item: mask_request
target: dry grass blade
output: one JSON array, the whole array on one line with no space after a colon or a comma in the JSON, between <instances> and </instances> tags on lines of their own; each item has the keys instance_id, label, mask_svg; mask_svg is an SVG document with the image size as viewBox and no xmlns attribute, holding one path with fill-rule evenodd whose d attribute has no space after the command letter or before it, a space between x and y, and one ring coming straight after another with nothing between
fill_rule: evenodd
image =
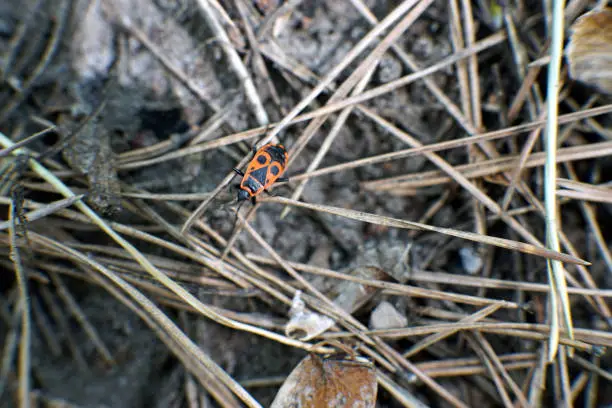
<instances>
[{"instance_id":1,"label":"dry grass blade","mask_svg":"<svg viewBox=\"0 0 612 408\"><path fill-rule=\"evenodd\" d=\"M612 202L612 198L609 193L596 192L592 190L587 192L568 189L564 190L557 190L557 197L563 197L578 200L595 202L611 204Z\"/></svg>"},{"instance_id":2,"label":"dry grass blade","mask_svg":"<svg viewBox=\"0 0 612 408\"><path fill-rule=\"evenodd\" d=\"M476 297L472 296L452 294L447 291L439 291L389 282L361 278L322 268L301 263L290 262L291 266L301 271L342 280L346 280L384 289L388 292L398 293L405 296L420 297L443 300L450 300L454 302L483 306L491 304L499 304L506 308L520 308L519 304L511 302ZM447 284L455 286L480 287L502 290L516 290L532 292L546 292L550 289L547 284L518 281L510 281L498 279L464 276L460 276L449 273L429 271L412 271L410 279L417 282ZM592 289L577 287L570 287L567 292L574 295L591 296L612 297L612 290ZM248 258L264 264L276 264L270 259L249 253Z\"/></svg>"},{"instance_id":3,"label":"dry grass blade","mask_svg":"<svg viewBox=\"0 0 612 408\"><path fill-rule=\"evenodd\" d=\"M609 371L603 369L599 366L579 356L573 356L571 360L580 365L590 372L598 375L602 377L609 382L612 382L612 373ZM598 356L594 356L594 360L599 360Z\"/></svg>"},{"instance_id":4,"label":"dry grass blade","mask_svg":"<svg viewBox=\"0 0 612 408\"><path fill-rule=\"evenodd\" d=\"M362 187L373 190L382 191L392 190L400 188L415 188L431 186L449 182L454 179L449 175L445 175L442 170L433 170L420 173L404 175L377 180L363 182ZM522 157L513 155L476 163L454 166L455 170L465 177L470 179L489 176L514 168ZM586 159L605 157L612 153L612 142L602 142L581 146L566 147L558 150L557 163L562 163ZM530 155L525 164L526 169L544 165L546 161L546 152L538 152ZM417 149L407 149L405 154L411 153ZM317 175L327 171L331 168L322 169Z\"/></svg>"},{"instance_id":5,"label":"dry grass blade","mask_svg":"<svg viewBox=\"0 0 612 408\"><path fill-rule=\"evenodd\" d=\"M557 179L557 184L558 188L564 188L564 190L557 190L557 196L573 198L588 201L607 203L612 203L612 188L606 185L601 185L599 186L573 180L565 179Z\"/></svg>"},{"instance_id":6,"label":"dry grass blade","mask_svg":"<svg viewBox=\"0 0 612 408\"><path fill-rule=\"evenodd\" d=\"M470 95L468 81L467 61L463 60L457 62L456 67L456 75L459 88L461 107L463 114L472 122L472 106L470 103ZM464 34L462 25L462 21L457 0L451 0L449 3L449 17L451 29L450 30L451 43L455 52L461 51L464 47Z\"/></svg>"},{"instance_id":7,"label":"dry grass blade","mask_svg":"<svg viewBox=\"0 0 612 408\"><path fill-rule=\"evenodd\" d=\"M558 124L558 104L559 92L561 84L560 75L563 41L564 17L563 12L565 0L554 1L553 10L553 20L551 46L551 62L548 68L547 97L547 122L545 130L545 144L546 158L544 182L544 198L546 214L546 241L547 247L554 251L560 251L558 216L558 209L556 196L557 162L557 151L559 147L557 142ZM564 270L561 263L557 260L551 260L548 264L550 291L550 308L549 313L551 328L548 360L552 362L557 352L560 327L558 318L563 317L565 325L569 332L569 336L573 339L571 309L568 296Z\"/></svg>"},{"instance_id":8,"label":"dry grass blade","mask_svg":"<svg viewBox=\"0 0 612 408\"><path fill-rule=\"evenodd\" d=\"M550 326L546 324L484 322L466 323L453 322L451 323L443 323L400 329L370 330L364 333L373 336L378 336L382 338L393 339L397 339L414 337L438 333L442 331L452 330L456 329L460 331L475 330L483 332L500 334L506 336L544 341L547 340L550 334ZM560 344L566 345L589 353L597 351L599 347L608 347L612 345L612 335L604 331L597 331L582 329L575 329L574 333L576 337L575 341L566 337L567 331L561 330ZM334 338L341 338L355 336L353 334L344 332L328 336Z\"/></svg>"},{"instance_id":9,"label":"dry grass blade","mask_svg":"<svg viewBox=\"0 0 612 408\"><path fill-rule=\"evenodd\" d=\"M590 263L572 256L529 244L496 237L489 236L446 228L436 227L424 224L383 216L347 209L317 204L311 204L280 197L268 197L261 200L263 201L272 202L300 207L336 215L356 220L389 227L435 232L468 240L517 251L573 264L590 265Z\"/></svg>"},{"instance_id":10,"label":"dry grass blade","mask_svg":"<svg viewBox=\"0 0 612 408\"><path fill-rule=\"evenodd\" d=\"M396 294L403 296L426 298L480 306L487 306L493 304L510 309L516 309L521 306L516 303L502 300L483 298L475 296L466 295L451 293L447 291L436 290L378 280L369 279L365 279L350 275L304 264L292 263L292 261L289 265L303 272L359 283L363 285L385 289L386 292ZM254 255L249 255L249 258L261 263L270 264L275 264L277 263L269 259ZM452 282L451 278L448 282Z\"/></svg>"},{"instance_id":11,"label":"dry grass blade","mask_svg":"<svg viewBox=\"0 0 612 408\"><path fill-rule=\"evenodd\" d=\"M21 331L19 345L18 374L19 381L18 392L18 406L21 408L29 408L30 404L29 396L31 387L31 358L30 354L31 340L31 315L29 299L28 282L21 259L18 241L18 235L16 221L19 217L18 211L18 207L12 199L9 211L10 222L9 226L10 246L10 258L14 266L19 292L19 299L15 309L20 311L21 325Z\"/></svg>"},{"instance_id":12,"label":"dry grass blade","mask_svg":"<svg viewBox=\"0 0 612 408\"><path fill-rule=\"evenodd\" d=\"M81 195L77 195L63 199L54 202L37 209L30 212L26 213L20 218L26 222L31 222L52 214L60 210L68 207L72 205L77 201L81 200L84 196L82 193ZM11 223L16 221L8 220L10 221L0 222L0 231L5 229L10 228ZM15 223L19 225L20 221Z\"/></svg>"},{"instance_id":13,"label":"dry grass blade","mask_svg":"<svg viewBox=\"0 0 612 408\"><path fill-rule=\"evenodd\" d=\"M521 281L509 281L505 280L479 277L459 276L448 273L428 271L416 271L411 275L411 279L418 282L424 282L446 284L450 284L459 286L480 287L503 290L507 289L511 289L523 291L544 292L548 291L549 287L545 284ZM576 287L570 287L567 291L571 294L586 296L591 296L612 297L612 290L608 289L592 289Z\"/></svg>"},{"instance_id":14,"label":"dry grass blade","mask_svg":"<svg viewBox=\"0 0 612 408\"><path fill-rule=\"evenodd\" d=\"M16 143L11 147L0 150L0 158L4 157L10 154L14 150L23 147L29 143L50 132L55 130L55 126L47 128L28 137Z\"/></svg>"},{"instance_id":15,"label":"dry grass blade","mask_svg":"<svg viewBox=\"0 0 612 408\"><path fill-rule=\"evenodd\" d=\"M423 339L413 346L407 351L403 353L404 358L409 358L412 356L434 344L458 332L458 330L451 330L433 334ZM461 320L459 323L472 323L483 319L500 309L501 305L493 304Z\"/></svg>"},{"instance_id":16,"label":"dry grass blade","mask_svg":"<svg viewBox=\"0 0 612 408\"><path fill-rule=\"evenodd\" d=\"M123 192L121 196L127 197L145 199L151 200L170 201L200 201L209 198L210 194L208 193L197 193L175 194L163 194L145 193L141 193Z\"/></svg>"},{"instance_id":17,"label":"dry grass blade","mask_svg":"<svg viewBox=\"0 0 612 408\"><path fill-rule=\"evenodd\" d=\"M448 360L437 362L439 361L421 363L417 364L419 368L432 377L457 376L485 374L485 368L481 365L477 359L448 359ZM520 370L533 368L535 364L533 360L535 359L535 354L525 354L523 355L517 355L503 356L499 359L503 362L503 366L505 370Z\"/></svg>"},{"instance_id":18,"label":"dry grass blade","mask_svg":"<svg viewBox=\"0 0 612 408\"><path fill-rule=\"evenodd\" d=\"M470 91L471 102L470 107L472 114L472 121L475 128L480 131L483 125L481 101L482 99L478 63L478 59L476 55L471 55L468 59L468 67ZM465 26L465 35L466 45L468 49L473 47L476 42L476 29L474 19L474 15L470 1L466 0L462 0L461 3L463 9L463 13Z\"/></svg>"}]
</instances>

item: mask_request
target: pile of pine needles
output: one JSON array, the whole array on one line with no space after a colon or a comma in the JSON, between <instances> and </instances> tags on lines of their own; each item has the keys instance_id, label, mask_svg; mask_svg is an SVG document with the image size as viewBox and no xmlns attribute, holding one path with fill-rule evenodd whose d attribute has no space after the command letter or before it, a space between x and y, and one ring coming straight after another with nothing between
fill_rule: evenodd
<instances>
[{"instance_id":1,"label":"pile of pine needles","mask_svg":"<svg viewBox=\"0 0 612 408\"><path fill-rule=\"evenodd\" d=\"M0 394L16 391L14 401L25 408L37 394L31 352L32 335L43 338L52 353L62 353L56 330L83 330L107 365L117 365L116 359L73 295L74 282L99 286L141 318L176 357L199 387L186 388L185 402L200 407L198 395L209 395L221 407L262 406L247 390L256 386L256 377L242 384L226 372L173 317L177 310L298 349L325 353L334 349L320 340L339 339L376 363L382 406L413 406L409 393L433 406L501 406L571 406L581 399L587 407L601 406L612 379L604 349L612 344L609 282L612 264L604 207L612 203L612 191L603 181L612 146L609 114L612 108L603 95L571 82L562 56L569 25L590 6L585 2L543 2L554 6L542 9L518 2L506 8L482 2L476 10L470 1L403 1L378 19L362 0L344 0L345 6L358 11L369 30L340 54L334 68L316 73L273 46L276 24L308 3L289 0L265 15L253 12L254 2L198 0L192 6L206 21L252 117L258 126L227 132L232 110L223 108L158 47L134 21L108 13L119 38L140 43L174 79L212 112L179 143L170 138L116 155L112 171L118 172L121 217L107 216L86 199L96 185L58 155L104 112L105 100L68 133L36 96L49 86L49 70L67 33L71 1L57 1L44 36L31 37L33 21L22 21L9 40L0 69L0 155L2 159L1 202L7 216L1 229L3 280L0 314L3 330ZM275 249L251 221L272 207L280 230L288 213L308 217L339 217L386 230L409 230L411 240L426 232L474 243L482 267L471 275L411 268L408 281L362 277L299 261ZM399 198L409 203L425 190L437 192L417 218L384 215L385 208L363 211L302 198L313 180L418 157L430 165L419 172L399 172L351 186L370 196ZM236 176L230 167L243 168L252 156L243 146L280 141L288 147L290 182L237 213L229 212L223 232L207 218ZM376 110L375 100L404 90L411 84L421 84L436 102L458 137L427 143ZM131 183L127 174L204 154L214 154L228 161L210 192L153 194ZM409 327L372 330L361 314L345 311L310 279L317 276L359 283L382 297L405 300L410 305ZM402 47L403 36L434 7L443 9L452 53L425 67ZM353 120L369 122L381 140L391 138L403 148L359 157L322 167L337 139ZM282 328L297 291L309 310L335 320L334 328L309 342L287 336ZM246 295L258 305L250 314L212 305L198 295L202 290L240 299ZM461 225L434 226L431 221L451 200L460 200L465 217ZM372 79L380 62L391 55L407 74L376 85ZM278 71L296 85L292 102L279 98L277 75L268 71ZM67 342L75 360L85 361L79 343ZM442 86L432 78L440 72L450 73L451 85ZM280 120L270 124L269 104L278 107ZM237 244L240 237L260 249L257 254ZM574 214L574 222L565 225L561 210ZM465 161L450 160L452 152L460 152ZM513 65L500 72L499 59ZM305 170L293 164L301 159L309 164ZM50 134L58 141L43 149ZM47 15L31 10L33 20ZM110 79L107 88L120 86ZM355 259L362 248L352 248Z\"/></svg>"}]
</instances>

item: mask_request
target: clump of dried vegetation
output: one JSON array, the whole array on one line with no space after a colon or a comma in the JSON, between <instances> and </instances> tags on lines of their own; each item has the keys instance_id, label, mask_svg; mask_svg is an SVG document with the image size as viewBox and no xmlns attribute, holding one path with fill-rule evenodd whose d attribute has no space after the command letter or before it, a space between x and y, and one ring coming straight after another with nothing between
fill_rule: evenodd
<instances>
[{"instance_id":1,"label":"clump of dried vegetation","mask_svg":"<svg viewBox=\"0 0 612 408\"><path fill-rule=\"evenodd\" d=\"M176 0L7 0L0 3L0 124L2 259L0 406L63 406L268 407L288 374L308 352L326 355L335 351L367 359L375 364L379 407L470 407L603 406L611 402L610 372L612 256L610 252L611 144L612 19L601 2L410 0ZM276 184L254 205L235 206L235 168L243 168L252 157L251 148L279 142L289 149L288 182ZM576 22L592 9L597 23L578 25L568 62L564 53Z\"/></svg>"}]
</instances>

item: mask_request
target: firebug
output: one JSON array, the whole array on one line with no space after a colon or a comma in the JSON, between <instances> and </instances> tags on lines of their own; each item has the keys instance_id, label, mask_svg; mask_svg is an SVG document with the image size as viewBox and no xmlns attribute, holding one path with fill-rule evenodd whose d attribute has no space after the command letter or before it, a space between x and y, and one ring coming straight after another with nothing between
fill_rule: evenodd
<instances>
[{"instance_id":1,"label":"firebug","mask_svg":"<svg viewBox=\"0 0 612 408\"><path fill-rule=\"evenodd\" d=\"M249 199L255 204L257 196L267 189L277 181L286 181L287 179L281 176L285 169L288 159L288 154L283 145L279 144L268 143L256 151L245 172L239 170L234 168L235 172L242 177L237 196L237 201L240 202Z\"/></svg>"}]
</instances>

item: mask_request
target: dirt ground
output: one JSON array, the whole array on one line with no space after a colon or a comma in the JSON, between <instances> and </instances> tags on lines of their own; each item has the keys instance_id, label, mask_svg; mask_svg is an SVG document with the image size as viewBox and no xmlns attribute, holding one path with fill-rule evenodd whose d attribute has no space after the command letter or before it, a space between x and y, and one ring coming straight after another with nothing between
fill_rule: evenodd
<instances>
[{"instance_id":1,"label":"dirt ground","mask_svg":"<svg viewBox=\"0 0 612 408\"><path fill-rule=\"evenodd\" d=\"M406 2L377 0L218 1L190 0L5 0L0 3L0 131L15 143L52 125L57 128L27 144L30 153L107 221L142 254L196 299L228 319L283 335L295 288L313 295L310 285L332 300L357 296L346 310L356 321L339 319L335 336L362 355L367 347L380 357L376 366L394 385L379 386L377 407L410 406L393 389L431 407L464 406L560 406L565 390L572 389L571 406L602 407L611 404L610 345L610 203L589 203L575 198L561 202L562 252L592 263L588 268L565 262L571 287L587 288L569 299L575 328L575 356L544 365L549 324L546 258L515 247L505 248L434 231L420 231L293 206L284 217L282 204L261 200L249 225L282 259L294 263L298 276L292 276L250 232L241 230L226 261L229 278L215 269L238 224L233 205L238 175L227 186L223 181L265 135L335 69L374 26L367 16L381 20ZM513 172L534 128L510 129L537 121L546 105L546 69L531 76L528 64L545 55L548 12L540 2L475 2L431 1L378 61L365 85L366 92L447 60L441 68L362 102L346 116L336 110L306 141L313 120L289 125L275 137L290 151L289 182L273 186L272 195L290 198L331 134L337 133L317 168L350 164L309 178L298 200L525 243L527 233L544 243L543 188L543 140L538 138L518 184L511 184ZM220 406L208 384L216 384L170 345L178 341L137 302L87 260L95 261L140 290L195 344L265 407L270 406L283 380L308 352L281 342L213 321L165 284L151 276L111 237L70 207L29 223L17 232L25 272L31 323L31 396L38 406L95 407L211 407ZM558 177L603 186L612 181L609 155L610 113L564 122L559 154L576 154L560 161ZM3 354L0 406L18 406L18 346L23 340L18 303L20 287L11 253L11 235L2 229L2 293L0 331ZM10 155L2 163L3 214L9 219L11 199L24 211L62 198L53 185ZM439 157L499 208L513 189L507 208L513 223L503 221L424 151L353 166L355 160L509 128L508 135L477 144L465 142L437 151ZM565 76L560 115L609 105L610 97ZM377 36L303 111L310 112L335 102L334 95L382 41ZM388 352L406 353L427 334L444 333L444 324L477 322L494 328L458 328L397 363ZM359 289L319 272L332 270L349 276L404 285ZM181 228L191 213L220 185L220 190L186 236ZM484 44L473 59L446 60L473 43ZM512 115L522 85L531 81L522 106ZM370 345L347 335L369 328ZM474 315L501 300L509 302L476 319ZM44 239L60 243L76 253L54 247ZM244 217L254 207L248 202L240 208ZM329 330L309 343L334 337ZM584 2L580 15L593 5ZM411 328L432 328L419 334Z\"/></svg>"}]
</instances>

